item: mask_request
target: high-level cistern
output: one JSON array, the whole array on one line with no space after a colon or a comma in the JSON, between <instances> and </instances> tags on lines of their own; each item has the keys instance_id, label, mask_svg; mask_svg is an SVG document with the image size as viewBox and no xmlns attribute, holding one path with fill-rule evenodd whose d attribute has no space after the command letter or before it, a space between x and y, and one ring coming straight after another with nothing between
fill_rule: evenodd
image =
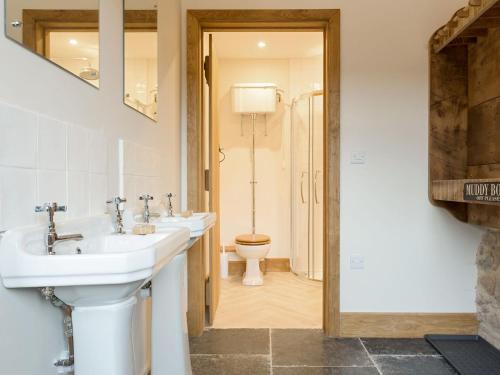
<instances>
[{"instance_id":1,"label":"high-level cistern","mask_svg":"<svg viewBox=\"0 0 500 375\"><path fill-rule=\"evenodd\" d=\"M114 204L116 217L115 228L117 234L125 234L123 222L123 212L120 208L120 204L127 202L126 198L122 198L118 196L107 201L107 204Z\"/></svg>"},{"instance_id":2,"label":"high-level cistern","mask_svg":"<svg viewBox=\"0 0 500 375\"><path fill-rule=\"evenodd\" d=\"M44 205L35 207L35 212L48 212L49 216L49 224L48 231L46 239L46 247L48 255L54 255L56 254L54 250L55 245L60 242L73 240L78 241L83 240L83 235L79 234L62 235L58 235L56 231L56 226L54 220L54 216L55 212L66 212L67 208L66 206L60 206L55 202L53 203L45 203Z\"/></svg>"},{"instance_id":3,"label":"high-level cistern","mask_svg":"<svg viewBox=\"0 0 500 375\"><path fill-rule=\"evenodd\" d=\"M149 208L149 201L154 199L153 196L148 195L150 194L144 194L139 197L139 200L143 200L144 201L144 205L143 216L144 223L149 223L151 215Z\"/></svg>"}]
</instances>

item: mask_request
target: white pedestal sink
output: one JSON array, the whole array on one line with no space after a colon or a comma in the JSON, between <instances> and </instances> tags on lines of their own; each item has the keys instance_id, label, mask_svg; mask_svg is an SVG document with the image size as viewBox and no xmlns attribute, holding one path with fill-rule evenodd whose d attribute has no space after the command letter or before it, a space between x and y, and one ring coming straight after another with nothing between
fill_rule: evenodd
<instances>
[{"instance_id":1,"label":"white pedestal sink","mask_svg":"<svg viewBox=\"0 0 500 375\"><path fill-rule=\"evenodd\" d=\"M187 308L187 253L178 256L167 266L156 275L153 284L152 329L152 375L163 375L167 374L186 375L192 375L190 362L188 337L186 316ZM189 247L209 230L215 223L216 217L215 213L196 213L186 218L180 216L168 217L164 216L152 219L151 223L156 226L157 234L177 228L184 228L189 229L191 239ZM173 309L169 307L168 301L176 301L183 309ZM184 283L185 288L175 288L180 283Z\"/></svg>"},{"instance_id":2,"label":"white pedestal sink","mask_svg":"<svg viewBox=\"0 0 500 375\"><path fill-rule=\"evenodd\" d=\"M184 217L177 215L171 217L167 216L162 216L158 218L153 218L152 223L156 225L157 229L176 227L184 228L188 228L190 232L191 239L196 239L200 237L214 225L216 221L216 213L204 212L206 213L194 213L188 217Z\"/></svg>"},{"instance_id":3,"label":"white pedestal sink","mask_svg":"<svg viewBox=\"0 0 500 375\"><path fill-rule=\"evenodd\" d=\"M189 230L182 228L163 228L161 232L144 236L111 234L113 229L110 216L105 215L59 224L57 228L60 233L82 233L85 239L79 242L60 243L55 247L56 255L46 255L45 248L46 227L41 225L21 228L6 232L0 246L0 274L6 288L24 288L55 287L55 295L68 305L73 306L73 323L75 350L75 374L80 375L134 375L134 355L132 339L132 314L136 301L135 295L141 286L155 276L163 274L162 269L187 248L190 236ZM178 321L165 320L165 335L170 330L177 328ZM179 301L163 301L163 310L169 305L174 310ZM180 292L182 284L168 285ZM164 298L176 298L175 294L166 293ZM157 282L158 290L162 291L161 282ZM169 273L161 277L169 279ZM178 306L176 310L182 310L184 306ZM172 280L179 274L174 272ZM77 246L82 253L77 253ZM176 345L182 345L178 340Z\"/></svg>"}]
</instances>

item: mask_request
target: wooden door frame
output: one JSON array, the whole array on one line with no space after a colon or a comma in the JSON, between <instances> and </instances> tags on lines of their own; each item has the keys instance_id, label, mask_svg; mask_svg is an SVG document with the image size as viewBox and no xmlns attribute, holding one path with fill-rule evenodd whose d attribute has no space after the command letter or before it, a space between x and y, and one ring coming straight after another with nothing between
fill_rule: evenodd
<instances>
[{"instance_id":1,"label":"wooden door frame","mask_svg":"<svg viewBox=\"0 0 500 375\"><path fill-rule=\"evenodd\" d=\"M43 56L48 57L48 40L47 36L50 32L59 31L99 32L99 10L57 9L23 9L23 40L22 44L33 51ZM124 10L124 29L127 31L157 31L157 10Z\"/></svg>"},{"instance_id":2,"label":"wooden door frame","mask_svg":"<svg viewBox=\"0 0 500 375\"><path fill-rule=\"evenodd\" d=\"M203 33L209 31L243 31L247 30L272 31L320 31L324 33L324 190L324 262L323 305L323 328L326 335L340 337L340 138L340 9L297 9L295 10L187 10L187 175L188 181L187 194L188 208L195 210L204 209L205 205L204 197L205 185L203 140L205 135L203 129ZM189 283L188 324L191 335L199 335L203 332L204 324L205 300L200 291L205 285L203 243L199 242L190 250L188 260Z\"/></svg>"}]
</instances>

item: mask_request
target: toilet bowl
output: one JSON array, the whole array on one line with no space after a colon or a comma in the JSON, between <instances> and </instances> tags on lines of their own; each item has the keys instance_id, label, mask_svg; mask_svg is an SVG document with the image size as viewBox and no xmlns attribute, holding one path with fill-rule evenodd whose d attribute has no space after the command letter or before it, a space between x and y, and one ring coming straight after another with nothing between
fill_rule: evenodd
<instances>
[{"instance_id":1,"label":"toilet bowl","mask_svg":"<svg viewBox=\"0 0 500 375\"><path fill-rule=\"evenodd\" d=\"M260 234L247 234L243 235L240 235L235 238L235 246L237 254L241 257L246 259L246 271L243 280L243 284L251 286L263 285L263 276L259 266L260 259L265 258L270 250L271 240L269 236Z\"/></svg>"}]
</instances>

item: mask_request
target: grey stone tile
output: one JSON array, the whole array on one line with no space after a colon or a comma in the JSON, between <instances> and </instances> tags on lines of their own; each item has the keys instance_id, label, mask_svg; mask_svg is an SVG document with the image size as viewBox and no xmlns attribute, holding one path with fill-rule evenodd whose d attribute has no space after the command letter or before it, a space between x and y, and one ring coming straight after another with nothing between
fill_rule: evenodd
<instances>
[{"instance_id":1,"label":"grey stone tile","mask_svg":"<svg viewBox=\"0 0 500 375\"><path fill-rule=\"evenodd\" d=\"M204 332L203 336L190 339L190 350L191 354L270 354L269 343L269 329L213 329Z\"/></svg>"},{"instance_id":2,"label":"grey stone tile","mask_svg":"<svg viewBox=\"0 0 500 375\"><path fill-rule=\"evenodd\" d=\"M434 356L373 356L373 358L383 375L455 375L457 374L448 364L445 360L440 357Z\"/></svg>"},{"instance_id":3,"label":"grey stone tile","mask_svg":"<svg viewBox=\"0 0 500 375\"><path fill-rule=\"evenodd\" d=\"M273 375L379 375L378 370L374 367L329 367L331 368L323 367L273 367Z\"/></svg>"},{"instance_id":4,"label":"grey stone tile","mask_svg":"<svg viewBox=\"0 0 500 375\"><path fill-rule=\"evenodd\" d=\"M331 366L362 366L369 367L373 365L368 356L359 339L337 339L325 337L321 330L273 330L271 331L272 341L272 347L273 365L278 366L322 366L326 367Z\"/></svg>"},{"instance_id":5,"label":"grey stone tile","mask_svg":"<svg viewBox=\"0 0 500 375\"><path fill-rule=\"evenodd\" d=\"M363 338L362 341L368 351L372 355L439 355L430 344L424 339L392 339L370 338Z\"/></svg>"},{"instance_id":6,"label":"grey stone tile","mask_svg":"<svg viewBox=\"0 0 500 375\"><path fill-rule=\"evenodd\" d=\"M245 356L247 355L192 355L191 360L193 375L269 375L270 371L269 356L259 355Z\"/></svg>"}]
</instances>

